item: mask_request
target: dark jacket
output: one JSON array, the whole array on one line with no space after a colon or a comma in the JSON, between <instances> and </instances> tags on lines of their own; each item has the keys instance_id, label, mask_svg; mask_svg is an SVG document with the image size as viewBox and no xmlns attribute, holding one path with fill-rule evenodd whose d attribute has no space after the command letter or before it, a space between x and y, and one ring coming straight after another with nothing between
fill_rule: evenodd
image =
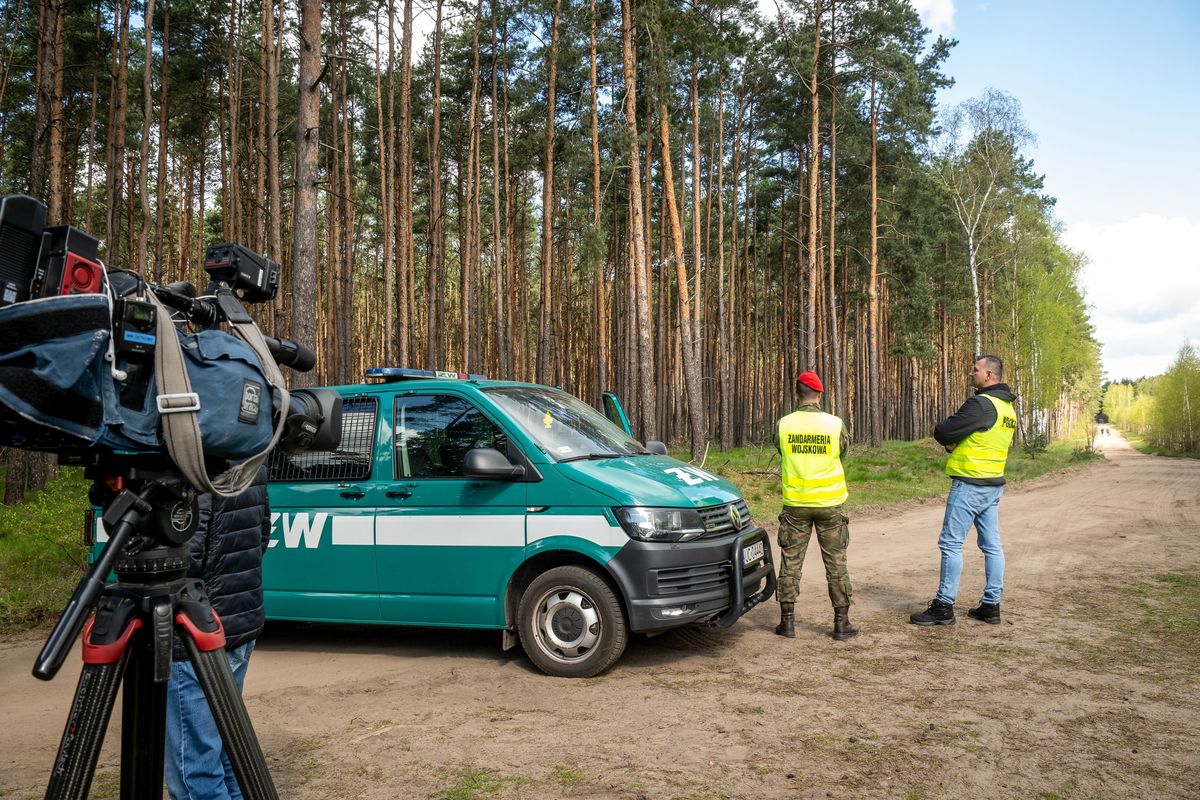
<instances>
[{"instance_id":1,"label":"dark jacket","mask_svg":"<svg viewBox=\"0 0 1200 800\"><path fill-rule=\"evenodd\" d=\"M271 522L266 480L267 470L264 464L248 488L238 495L230 497L206 494L199 496L199 522L197 530L190 542L190 560L188 576L203 580L208 597L223 626L227 649L233 649L257 638L261 633L265 624L261 563L270 538ZM184 658L183 646L176 640L174 654L177 660Z\"/></svg>"},{"instance_id":2,"label":"dark jacket","mask_svg":"<svg viewBox=\"0 0 1200 800\"><path fill-rule=\"evenodd\" d=\"M1015 402L1015 396L1007 384L999 383L976 391L975 395L967 400L954 414L936 425L933 435L936 441L944 446L961 442L973 433L987 430L996 424L998 417L995 405L979 396L987 394L1008 402ZM956 480L975 485L1004 485L1006 479L1002 476L997 478L973 478L955 476Z\"/></svg>"}]
</instances>

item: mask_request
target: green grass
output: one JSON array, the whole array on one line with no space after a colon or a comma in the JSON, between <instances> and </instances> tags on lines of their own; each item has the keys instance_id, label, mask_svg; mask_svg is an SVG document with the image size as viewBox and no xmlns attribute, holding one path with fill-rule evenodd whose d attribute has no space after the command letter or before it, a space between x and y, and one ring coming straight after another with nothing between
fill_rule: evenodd
<instances>
[{"instance_id":1,"label":"green grass","mask_svg":"<svg viewBox=\"0 0 1200 800\"><path fill-rule=\"evenodd\" d=\"M553 767L553 781L564 786L579 786L588 782L587 776L579 770L569 766L561 764L555 764Z\"/></svg>"},{"instance_id":2,"label":"green grass","mask_svg":"<svg viewBox=\"0 0 1200 800\"><path fill-rule=\"evenodd\" d=\"M1150 455L1171 457L1200 458L1200 451L1178 451L1165 449L1153 444L1147 440L1130 434L1126 435L1126 439L1131 446L1143 453Z\"/></svg>"},{"instance_id":3,"label":"green grass","mask_svg":"<svg viewBox=\"0 0 1200 800\"><path fill-rule=\"evenodd\" d=\"M65 605L72 591L86 569L86 548L82 539L82 515L88 506L86 497L87 483L78 469L65 469L40 492L27 496L26 501L16 506L0 506L0 633L37 625L55 618Z\"/></svg>"},{"instance_id":4,"label":"green grass","mask_svg":"<svg viewBox=\"0 0 1200 800\"><path fill-rule=\"evenodd\" d=\"M1147 625L1161 629L1162 635L1169 639L1174 639L1190 648L1200 647L1200 576L1184 574L1157 575L1147 594L1149 603L1153 605L1147 608Z\"/></svg>"},{"instance_id":5,"label":"green grass","mask_svg":"<svg viewBox=\"0 0 1200 800\"><path fill-rule=\"evenodd\" d=\"M527 778L501 775L490 769L470 768L462 768L446 772L452 783L448 788L433 796L440 800L483 800L494 797L508 789L519 788L532 782Z\"/></svg>"},{"instance_id":6,"label":"green grass","mask_svg":"<svg viewBox=\"0 0 1200 800\"><path fill-rule=\"evenodd\" d=\"M938 496L947 492L949 483L944 471L946 452L930 438L916 441L886 441L878 450L852 445L844 463L849 487L848 509L889 504L912 499ZM779 516L782 504L780 489L780 455L773 447L743 447L724 452L711 450L704 468L728 479L739 487L748 503L753 517L761 522ZM1060 470L1100 456L1082 453L1082 441L1064 440L1051 445L1034 458L1015 446L1006 466L1006 475L1010 481L1017 482ZM688 459L687 453L672 453L683 461Z\"/></svg>"},{"instance_id":7,"label":"green grass","mask_svg":"<svg viewBox=\"0 0 1200 800\"><path fill-rule=\"evenodd\" d=\"M1064 638L1063 642L1083 664L1103 664L1105 669L1151 669L1155 680L1178 682L1180 674L1192 677L1200 667L1200 575L1193 572L1137 576L1112 586L1109 591L1098 594L1090 589L1079 589L1072 597L1067 610L1073 616L1101 626L1103 634Z\"/></svg>"}]
</instances>

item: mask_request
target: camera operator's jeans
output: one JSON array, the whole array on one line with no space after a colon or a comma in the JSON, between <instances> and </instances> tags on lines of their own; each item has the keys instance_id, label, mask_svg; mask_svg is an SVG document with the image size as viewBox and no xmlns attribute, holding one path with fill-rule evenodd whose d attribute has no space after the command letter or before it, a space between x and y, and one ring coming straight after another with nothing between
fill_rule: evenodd
<instances>
[{"instance_id":1,"label":"camera operator's jeans","mask_svg":"<svg viewBox=\"0 0 1200 800\"><path fill-rule=\"evenodd\" d=\"M982 486L954 480L947 498L943 527L938 543L941 554L940 581L935 600L952 605L955 601L963 565L962 549L965 539L972 525L977 529L977 544L984 555L985 585L981 602L998 605L1001 596L1005 564L998 521L998 504L1005 486Z\"/></svg>"},{"instance_id":2,"label":"camera operator's jeans","mask_svg":"<svg viewBox=\"0 0 1200 800\"><path fill-rule=\"evenodd\" d=\"M185 660L172 662L172 673L168 685L165 760L165 779L171 800L241 800L242 796L213 718L191 662ZM243 686L250 656L256 644L252 641L225 653L239 691Z\"/></svg>"}]
</instances>

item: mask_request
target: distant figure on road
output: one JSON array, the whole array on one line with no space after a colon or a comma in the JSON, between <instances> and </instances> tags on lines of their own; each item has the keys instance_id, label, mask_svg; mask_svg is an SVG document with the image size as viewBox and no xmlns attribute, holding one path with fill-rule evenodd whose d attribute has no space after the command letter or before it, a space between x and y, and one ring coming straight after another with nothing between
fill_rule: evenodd
<instances>
[{"instance_id":1,"label":"distant figure on road","mask_svg":"<svg viewBox=\"0 0 1200 800\"><path fill-rule=\"evenodd\" d=\"M1000 603L1005 565L998 520L998 504L1005 485L1004 469L1017 424L1013 403L1015 398L1007 384L1003 383L1003 364L998 356L986 355L977 358L969 375L977 393L965 402L957 412L936 426L933 437L951 453L945 468L952 481L947 499L943 526L938 542L941 553L940 581L936 594L927 611L910 615L911 623L923 626L955 624L954 605L961 575L963 543L972 525L976 528L978 545L984 556L986 583L980 605L967 611L970 617L991 624L1000 623Z\"/></svg>"},{"instance_id":2,"label":"distant figure on road","mask_svg":"<svg viewBox=\"0 0 1200 800\"><path fill-rule=\"evenodd\" d=\"M852 591L847 569L848 519L843 509L848 495L842 462L850 442L841 418L821 411L820 405L824 386L815 372L805 371L797 377L796 386L801 404L798 410L778 421L778 444L782 457L782 482L783 502L778 539L783 554L778 583L781 619L774 632L779 635L794 639L794 610L805 554L814 526L824 562L830 599L834 608L833 639L842 641L856 634L859 630L849 622L848 614Z\"/></svg>"}]
</instances>

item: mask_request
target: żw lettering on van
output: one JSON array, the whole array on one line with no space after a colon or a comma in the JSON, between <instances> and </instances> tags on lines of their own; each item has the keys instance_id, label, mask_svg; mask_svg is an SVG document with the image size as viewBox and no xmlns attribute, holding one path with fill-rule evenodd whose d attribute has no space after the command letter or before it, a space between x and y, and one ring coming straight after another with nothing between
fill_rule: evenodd
<instances>
[{"instance_id":1,"label":"\u017cw lettering on van","mask_svg":"<svg viewBox=\"0 0 1200 800\"><path fill-rule=\"evenodd\" d=\"M298 548L302 541L305 548L318 549L329 515L325 512L319 512L312 515L306 512L293 514L273 512L271 518L273 535L277 521L282 517L282 540L285 548ZM273 547L280 543L278 539L272 538L268 546Z\"/></svg>"},{"instance_id":2,"label":"\u017cw lettering on van","mask_svg":"<svg viewBox=\"0 0 1200 800\"><path fill-rule=\"evenodd\" d=\"M672 467L663 470L668 474L673 474L689 486L699 485L705 482L719 480L716 476L697 467L685 466L683 467Z\"/></svg>"}]
</instances>

